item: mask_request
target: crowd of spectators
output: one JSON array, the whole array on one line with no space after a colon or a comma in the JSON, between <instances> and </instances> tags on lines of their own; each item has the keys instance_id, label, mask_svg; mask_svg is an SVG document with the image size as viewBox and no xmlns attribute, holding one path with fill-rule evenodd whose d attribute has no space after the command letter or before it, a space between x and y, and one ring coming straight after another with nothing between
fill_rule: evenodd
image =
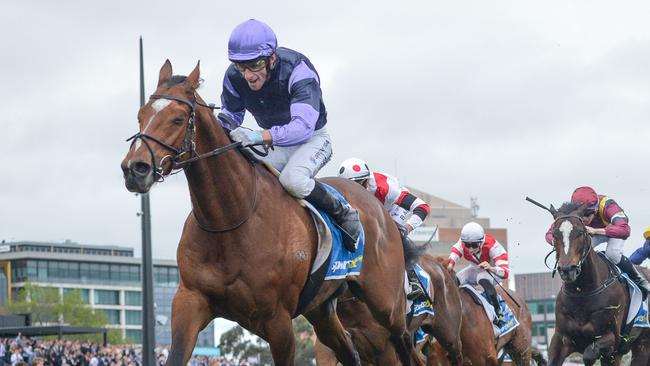
<instances>
[{"instance_id":1,"label":"crowd of spectators","mask_svg":"<svg viewBox=\"0 0 650 366\"><path fill-rule=\"evenodd\" d=\"M0 338L0 366L142 366L141 347L125 345L119 346L114 345L102 346L92 342L85 342L65 340L46 340L34 339L19 335L14 338ZM238 361L224 357L193 356L187 365L194 366L253 366L257 363L249 363L244 360ZM165 364L168 352L166 348L159 348L157 354L157 366Z\"/></svg>"}]
</instances>

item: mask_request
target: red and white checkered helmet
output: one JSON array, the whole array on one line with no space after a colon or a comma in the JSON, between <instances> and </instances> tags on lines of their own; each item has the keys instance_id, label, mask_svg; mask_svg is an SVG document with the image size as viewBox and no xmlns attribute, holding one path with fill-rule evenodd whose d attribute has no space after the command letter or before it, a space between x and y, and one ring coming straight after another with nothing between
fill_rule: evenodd
<instances>
[{"instance_id":1,"label":"red and white checkered helmet","mask_svg":"<svg viewBox=\"0 0 650 366\"><path fill-rule=\"evenodd\" d=\"M357 181L367 179L370 175L370 171L367 165L363 160L356 158L349 158L344 161L340 166L338 173L339 177L353 180Z\"/></svg>"}]
</instances>

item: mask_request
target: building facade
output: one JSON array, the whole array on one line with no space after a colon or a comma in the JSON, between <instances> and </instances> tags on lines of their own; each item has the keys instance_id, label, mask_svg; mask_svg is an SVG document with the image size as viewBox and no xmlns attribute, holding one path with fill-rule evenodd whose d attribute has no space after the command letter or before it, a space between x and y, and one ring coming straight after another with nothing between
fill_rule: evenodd
<instances>
[{"instance_id":1,"label":"building facade","mask_svg":"<svg viewBox=\"0 0 650 366\"><path fill-rule=\"evenodd\" d=\"M483 226L486 232L491 235L503 245L506 250L508 249L507 229L503 228L490 228L490 218L478 217L475 211L470 208L448 201L430 194L411 187L407 187L409 191L426 202L430 208L430 212L422 226L415 230L409 237L417 242L426 241L431 235L436 227L438 228L431 245L430 254L434 255L449 256L452 247L459 239L461 230L464 225L469 222L476 222ZM456 266L456 271L465 267L468 263L463 258Z\"/></svg>"},{"instance_id":2,"label":"building facade","mask_svg":"<svg viewBox=\"0 0 650 366\"><path fill-rule=\"evenodd\" d=\"M64 243L23 242L0 243L0 303L4 304L15 298L27 281L37 286L57 288L62 296L73 290L78 290L83 301L92 308L102 312L108 320L108 327L121 330L123 336L139 344L142 340L142 290L141 259L134 257L132 248L113 246L82 245L68 241ZM156 325L155 331L156 343L162 345L171 345L171 303L179 283L178 269L175 260L153 260L154 301ZM213 347L215 343L214 334L214 327L212 323L199 335L197 346Z\"/></svg>"},{"instance_id":3,"label":"building facade","mask_svg":"<svg viewBox=\"0 0 650 366\"><path fill-rule=\"evenodd\" d=\"M541 272L535 273L519 274L515 275L515 281L517 292L523 296L528 306L532 317L533 325L532 331L533 341L539 344L548 345L554 331L555 325L555 307L556 297L562 286L562 282L558 275L552 278L552 272Z\"/></svg>"}]
</instances>

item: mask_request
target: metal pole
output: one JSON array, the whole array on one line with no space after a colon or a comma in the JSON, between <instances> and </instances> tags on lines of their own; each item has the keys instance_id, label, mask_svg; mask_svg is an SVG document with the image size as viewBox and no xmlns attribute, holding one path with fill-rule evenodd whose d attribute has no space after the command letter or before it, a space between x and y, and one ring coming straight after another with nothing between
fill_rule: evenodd
<instances>
[{"instance_id":1,"label":"metal pole","mask_svg":"<svg viewBox=\"0 0 650 366\"><path fill-rule=\"evenodd\" d=\"M142 277L143 315L143 339L142 360L144 365L155 365L155 356L154 352L155 344L154 314L153 303L153 290L152 257L150 203L149 193L141 194L142 228ZM143 106L145 102L144 77L143 54L143 44L142 37L140 37L139 47L140 55L140 106Z\"/></svg>"}]
</instances>

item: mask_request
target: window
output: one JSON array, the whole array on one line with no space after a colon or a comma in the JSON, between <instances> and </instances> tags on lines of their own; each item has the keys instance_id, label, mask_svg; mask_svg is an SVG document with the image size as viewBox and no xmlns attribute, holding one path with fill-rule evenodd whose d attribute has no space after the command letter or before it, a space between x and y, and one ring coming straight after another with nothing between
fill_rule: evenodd
<instances>
[{"instance_id":1,"label":"window","mask_svg":"<svg viewBox=\"0 0 650 366\"><path fill-rule=\"evenodd\" d=\"M119 305L119 291L107 290L95 290L94 303L100 305Z\"/></svg>"},{"instance_id":2,"label":"window","mask_svg":"<svg viewBox=\"0 0 650 366\"><path fill-rule=\"evenodd\" d=\"M142 311L138 311L126 310L125 313L125 324L130 325L141 325L142 323Z\"/></svg>"},{"instance_id":3,"label":"window","mask_svg":"<svg viewBox=\"0 0 650 366\"><path fill-rule=\"evenodd\" d=\"M135 344L141 344L142 342L142 330L136 329L127 329L126 331L126 335L127 341L129 341Z\"/></svg>"},{"instance_id":4,"label":"window","mask_svg":"<svg viewBox=\"0 0 650 366\"><path fill-rule=\"evenodd\" d=\"M105 309L99 309L106 317L108 321L108 324L113 325L119 325L120 323L120 312L119 310Z\"/></svg>"},{"instance_id":5,"label":"window","mask_svg":"<svg viewBox=\"0 0 650 366\"><path fill-rule=\"evenodd\" d=\"M142 305L142 293L138 291L125 291L125 305L135 306L139 306Z\"/></svg>"},{"instance_id":6,"label":"window","mask_svg":"<svg viewBox=\"0 0 650 366\"><path fill-rule=\"evenodd\" d=\"M67 288L63 288L63 294L64 298L74 291L76 291L78 294L81 300L84 304L88 304L90 303L89 299L90 295L90 290L88 289L81 289Z\"/></svg>"}]
</instances>

